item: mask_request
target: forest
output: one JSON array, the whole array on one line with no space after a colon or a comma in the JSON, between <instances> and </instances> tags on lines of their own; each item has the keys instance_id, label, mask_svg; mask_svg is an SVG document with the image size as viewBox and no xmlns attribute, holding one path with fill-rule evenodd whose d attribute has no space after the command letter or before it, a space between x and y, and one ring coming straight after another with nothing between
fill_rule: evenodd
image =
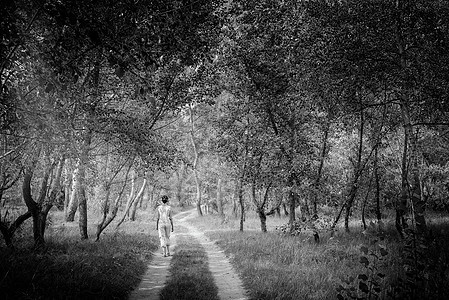
<instances>
[{"instance_id":1,"label":"forest","mask_svg":"<svg viewBox=\"0 0 449 300\"><path fill-rule=\"evenodd\" d=\"M153 222L152 215L162 195L169 195L171 205L181 212L194 207L199 220L217 220L219 226L232 223L234 236L248 230L247 225L265 235L272 233L287 240L311 235L310 246L317 247L337 238L350 245L352 235L371 235L377 250L361 246L362 258L387 254L382 242L386 238L407 261L402 263L404 276L394 294L384 294L376 285L385 276L361 273L330 294L341 299L444 299L449 275L448 238L449 210L449 1L443 0L124 0L114 1L2 0L0 6L0 248L0 282L0 290L7 289L8 276L14 265L4 263L26 254L35 257L61 248L48 231L72 223L78 230L69 243L107 239L122 227L131 228L138 222ZM252 295L254 299L291 299L283 297ZM368 270L373 260L360 261ZM276 219L276 229L269 223Z\"/></svg>"}]
</instances>

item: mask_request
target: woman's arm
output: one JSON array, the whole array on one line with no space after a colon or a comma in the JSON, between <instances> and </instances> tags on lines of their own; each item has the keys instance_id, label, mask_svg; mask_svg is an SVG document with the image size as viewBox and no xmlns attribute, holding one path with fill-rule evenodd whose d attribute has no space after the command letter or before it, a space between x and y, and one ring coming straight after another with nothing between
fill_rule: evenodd
<instances>
[{"instance_id":1,"label":"woman's arm","mask_svg":"<svg viewBox=\"0 0 449 300\"><path fill-rule=\"evenodd\" d=\"M170 208L168 216L169 216L169 218L171 225L171 230L173 233L174 229L172 218L172 213L171 208Z\"/></svg>"}]
</instances>

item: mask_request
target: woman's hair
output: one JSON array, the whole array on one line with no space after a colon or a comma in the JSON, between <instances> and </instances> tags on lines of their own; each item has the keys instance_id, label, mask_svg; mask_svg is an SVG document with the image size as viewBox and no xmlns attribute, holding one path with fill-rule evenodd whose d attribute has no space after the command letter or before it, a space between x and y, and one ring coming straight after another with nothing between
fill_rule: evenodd
<instances>
[{"instance_id":1,"label":"woman's hair","mask_svg":"<svg viewBox=\"0 0 449 300\"><path fill-rule=\"evenodd\" d=\"M168 196L167 195L163 195L162 198L162 202L164 203L168 202Z\"/></svg>"}]
</instances>

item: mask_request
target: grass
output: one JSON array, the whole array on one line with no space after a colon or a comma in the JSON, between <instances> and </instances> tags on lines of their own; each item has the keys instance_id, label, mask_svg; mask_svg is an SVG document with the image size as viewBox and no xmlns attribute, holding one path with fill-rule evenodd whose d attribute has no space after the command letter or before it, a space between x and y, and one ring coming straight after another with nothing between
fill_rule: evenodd
<instances>
[{"instance_id":1,"label":"grass","mask_svg":"<svg viewBox=\"0 0 449 300\"><path fill-rule=\"evenodd\" d=\"M0 258L0 274L1 278L0 287L3 299L78 299L82 298L93 299L126 299L128 293L138 285L141 275L145 272L147 260L151 259L151 251L157 247L155 239L142 234L136 235L117 234L117 235L106 238L97 243L88 241L82 242L69 241L58 243L54 241L49 243L46 248L39 251L28 249L17 250L13 252L9 251L1 251Z\"/></svg>"},{"instance_id":2,"label":"grass","mask_svg":"<svg viewBox=\"0 0 449 300\"><path fill-rule=\"evenodd\" d=\"M46 246L37 251L33 249L31 222L27 221L18 233L14 241L15 250L10 250L0 243L0 294L2 299L126 299L128 295L139 283L148 263L152 258L152 251L157 250L159 244L153 220L150 213L141 216L137 221L124 223L116 231L113 223L106 231L98 242L94 242L95 224L89 224L89 233L90 239L81 241L77 222L71 223L61 223L61 212L53 211L51 217L52 226L46 230Z\"/></svg>"},{"instance_id":3,"label":"grass","mask_svg":"<svg viewBox=\"0 0 449 300\"><path fill-rule=\"evenodd\" d=\"M176 252L173 256L170 267L170 278L160 293L161 299L180 299L213 300L218 299L218 291L213 279L212 274L209 269L207 255L205 251L198 241L191 236L181 234L186 231L179 225L178 229Z\"/></svg>"},{"instance_id":4,"label":"grass","mask_svg":"<svg viewBox=\"0 0 449 300\"><path fill-rule=\"evenodd\" d=\"M337 293L336 288L351 276L355 278L360 274L368 274L367 269L360 263L360 259L363 254L360 250L362 245L369 245L374 236L362 234L362 230L353 226L351 233L338 233L332 238L328 235L322 235L320 244L315 244L311 235L288 236L280 235L273 230L281 222L287 222L286 217L280 220L276 217L270 218L266 221L269 228L269 233L262 233L258 227L259 222L257 217L247 216L244 233L238 231L238 221L232 220L222 224L222 219L215 216L205 216L190 220L194 225L199 227L231 257L231 261L243 280L244 285L249 292L251 299L336 299ZM387 237L382 243L388 250L388 254L377 265L379 271L386 275L382 280L381 284L385 287L398 282L398 277L404 274L401 245L393 228L390 223L387 227ZM430 225L440 241L442 249L449 249L447 224L434 224ZM447 275L441 275L441 281L447 283ZM442 263L448 265L447 255ZM370 247L370 253L374 252L374 248ZM381 295L386 298L386 291ZM438 287L444 290L443 284Z\"/></svg>"},{"instance_id":5,"label":"grass","mask_svg":"<svg viewBox=\"0 0 449 300\"><path fill-rule=\"evenodd\" d=\"M0 299L125 299L138 284L147 264L152 258L152 254L159 246L153 213L140 211L136 222L125 222L117 231L113 223L103 234L99 242L93 242L96 224L89 224L90 240L80 241L78 223L63 223L61 213L53 211L49 220L53 225L48 228L46 236L47 246L38 251L32 250L31 222L27 221L17 233L14 243L17 248L13 251L0 244ZM355 277L368 271L360 262L362 245L368 245L372 235L363 235L358 222L353 222L351 234L338 232L333 239L322 233L320 244L315 244L311 235L285 236L277 234L275 227L287 222L288 218L271 216L267 219L268 233L261 233L259 220L253 212L248 212L243 232L238 231L239 220L231 218L221 219L216 214L190 220L194 225L200 228L227 253L249 292L251 299L336 299L336 288L351 276ZM178 247L172 259L171 271L173 275L161 295L166 299L217 299L217 290L208 267L207 256L198 242L186 235L186 229L175 224L175 229L178 234ZM437 295L431 299L443 299L448 295L449 261L449 223L446 216L433 216L428 218L437 246L425 245L424 270L422 274L432 281L422 290ZM397 283L399 277L404 275L404 246L399 241L391 222L387 227L387 239L383 242L389 254L378 265L380 271L386 274L382 284ZM420 298L408 295L407 299L430 299L422 292ZM429 268L434 267L440 274Z\"/></svg>"},{"instance_id":6,"label":"grass","mask_svg":"<svg viewBox=\"0 0 449 300\"><path fill-rule=\"evenodd\" d=\"M197 228L210 231L210 227L219 230L229 229L230 230L235 230L239 228L240 218L228 217L228 214L224 219L215 214L207 214L209 215L204 215L200 218L195 218L188 221L197 227ZM244 231L261 231L260 221L254 212L247 212L247 216L244 225ZM274 231L276 227L288 222L288 218L283 216L283 217L271 216L267 216L267 231Z\"/></svg>"}]
</instances>

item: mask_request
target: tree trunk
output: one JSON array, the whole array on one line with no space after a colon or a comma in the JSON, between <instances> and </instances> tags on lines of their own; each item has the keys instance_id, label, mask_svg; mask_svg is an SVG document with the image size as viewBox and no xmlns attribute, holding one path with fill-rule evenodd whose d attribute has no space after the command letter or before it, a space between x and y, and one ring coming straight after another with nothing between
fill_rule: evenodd
<instances>
[{"instance_id":1,"label":"tree trunk","mask_svg":"<svg viewBox=\"0 0 449 300\"><path fill-rule=\"evenodd\" d=\"M96 237L96 241L98 241L100 237L101 234L108 225L113 221L117 214L119 206L120 200L122 196L127 183L129 172L132 165L132 161L126 173L124 182L122 187L112 206L110 207L108 211L104 210L103 213L103 217L101 222L97 226ZM108 192L107 197L109 197L109 193Z\"/></svg>"},{"instance_id":2,"label":"tree trunk","mask_svg":"<svg viewBox=\"0 0 449 300\"><path fill-rule=\"evenodd\" d=\"M125 212L124 217L129 216L129 207L131 207L131 205L134 199L135 193L135 188L137 177L137 175L135 171L133 169L131 172L131 186L130 193L129 193L125 207Z\"/></svg>"},{"instance_id":3,"label":"tree trunk","mask_svg":"<svg viewBox=\"0 0 449 300\"><path fill-rule=\"evenodd\" d=\"M280 210L280 206L281 206L283 202L283 197L282 192L283 191L278 188L275 191L274 198L275 196L276 202L276 203L266 215L268 215L266 216L274 214L278 217L281 217Z\"/></svg>"},{"instance_id":4,"label":"tree trunk","mask_svg":"<svg viewBox=\"0 0 449 300\"><path fill-rule=\"evenodd\" d=\"M237 191L239 203L240 205L240 218L239 231L243 232L243 228L245 217L245 211L243 193L243 186L244 172L242 172L242 174L240 177L238 182L239 182Z\"/></svg>"},{"instance_id":5,"label":"tree trunk","mask_svg":"<svg viewBox=\"0 0 449 300\"><path fill-rule=\"evenodd\" d=\"M142 197L142 208L143 210L147 210L149 205L151 201L150 191L151 187L151 186L147 183L146 187L144 191L144 193ZM146 181L148 182L148 180Z\"/></svg>"},{"instance_id":6,"label":"tree trunk","mask_svg":"<svg viewBox=\"0 0 449 300\"><path fill-rule=\"evenodd\" d=\"M71 163L69 163L70 166L66 165L65 170L64 187L65 191L64 198L64 216L67 221L68 212L68 209L70 201L71 192L72 176L71 167ZM68 161L70 162L71 160L69 159Z\"/></svg>"},{"instance_id":7,"label":"tree trunk","mask_svg":"<svg viewBox=\"0 0 449 300\"><path fill-rule=\"evenodd\" d=\"M365 231L367 228L366 222L365 218L366 206L368 202L369 195L371 190L372 181L374 176L374 174L372 174L370 178L370 179L367 191L365 196L364 199L362 206L362 223Z\"/></svg>"},{"instance_id":8,"label":"tree trunk","mask_svg":"<svg viewBox=\"0 0 449 300\"><path fill-rule=\"evenodd\" d=\"M256 207L256 211L258 214L261 224L261 231L263 232L267 232L266 220L265 205L267 203L269 191L272 183L271 181L265 191L263 198L260 202L256 199L256 193L255 178L253 179L252 188L252 193L251 193L253 201Z\"/></svg>"},{"instance_id":9,"label":"tree trunk","mask_svg":"<svg viewBox=\"0 0 449 300\"><path fill-rule=\"evenodd\" d=\"M80 187L79 200L79 222L80 236L82 240L88 239L87 222L87 198L85 189L84 185Z\"/></svg>"},{"instance_id":10,"label":"tree trunk","mask_svg":"<svg viewBox=\"0 0 449 300\"><path fill-rule=\"evenodd\" d=\"M11 247L13 246L12 240L14 235L16 231L21 225L22 223L31 217L32 217L31 213L29 211L21 215L8 227L7 224L0 220L0 231L2 234L4 238L6 246Z\"/></svg>"},{"instance_id":11,"label":"tree trunk","mask_svg":"<svg viewBox=\"0 0 449 300\"><path fill-rule=\"evenodd\" d=\"M240 187L238 195L239 196L240 212L241 212L240 219L239 229L242 233L243 232L243 228L245 217L245 211L243 195L243 191Z\"/></svg>"},{"instance_id":12,"label":"tree trunk","mask_svg":"<svg viewBox=\"0 0 449 300\"><path fill-rule=\"evenodd\" d=\"M376 147L375 151L374 164L373 169L374 167L375 192L375 202L376 204L375 211L377 219L380 223L382 217L381 213L380 202L380 176L378 168L379 168L378 163L378 148Z\"/></svg>"},{"instance_id":13,"label":"tree trunk","mask_svg":"<svg viewBox=\"0 0 449 300\"><path fill-rule=\"evenodd\" d=\"M4 239L5 243L7 247L12 247L12 238L14 233L10 233L8 226L1 220L0 221L0 232L1 232ZM31 214L30 215L31 217Z\"/></svg>"},{"instance_id":14,"label":"tree trunk","mask_svg":"<svg viewBox=\"0 0 449 300\"><path fill-rule=\"evenodd\" d=\"M364 127L365 123L363 107L362 106L360 113L359 139L359 143L357 153L357 159L354 168L353 180L351 181L351 185L345 207L346 208L345 223L345 230L349 233L349 219L352 207L357 194L359 177L362 171L362 166L361 161L363 149L363 143Z\"/></svg>"},{"instance_id":15,"label":"tree trunk","mask_svg":"<svg viewBox=\"0 0 449 300\"><path fill-rule=\"evenodd\" d=\"M79 190L81 178L80 179L81 173L81 168L84 168L81 164L80 160L78 160L77 164L72 174L72 182L71 193L69 203L67 207L66 220L68 222L72 222L74 221L74 217L78 207Z\"/></svg>"},{"instance_id":16,"label":"tree trunk","mask_svg":"<svg viewBox=\"0 0 449 300\"><path fill-rule=\"evenodd\" d=\"M403 230L407 225L404 218L407 207L407 200L409 200L416 226L417 233L425 235L427 232L427 227L425 217L425 202L421 197L421 190L419 178L418 154L417 141L417 137L413 135L413 129L410 111L411 96L413 93L414 82L410 80L404 80L399 95L402 118L402 122L404 127L404 148L402 160L402 168L401 199L397 206L396 217L396 226L401 236L403 236ZM407 41L403 34L403 20L408 17L404 12L404 6L405 1L396 1L397 11L395 29L397 51L399 60L399 64L404 74L408 73L410 68L407 53ZM406 158L410 158L411 173L409 177L409 171L407 167L408 162ZM407 145L410 148L408 153Z\"/></svg>"},{"instance_id":17,"label":"tree trunk","mask_svg":"<svg viewBox=\"0 0 449 300\"><path fill-rule=\"evenodd\" d=\"M263 232L267 232L266 220L266 216L265 211L263 208L258 208L257 211L258 214L260 219L261 225L261 231Z\"/></svg>"},{"instance_id":18,"label":"tree trunk","mask_svg":"<svg viewBox=\"0 0 449 300\"><path fill-rule=\"evenodd\" d=\"M288 197L289 201L289 206L290 210L289 215L289 222L290 232L292 232L294 228L294 223L296 218L295 213L296 204L295 197L293 190L293 188L290 188Z\"/></svg>"},{"instance_id":19,"label":"tree trunk","mask_svg":"<svg viewBox=\"0 0 449 300\"><path fill-rule=\"evenodd\" d=\"M195 171L194 170L195 174L195 178L196 192L196 205L198 216L202 216L203 214L202 210L201 209L202 198L201 191L200 182L198 178L197 172Z\"/></svg>"},{"instance_id":20,"label":"tree trunk","mask_svg":"<svg viewBox=\"0 0 449 300\"><path fill-rule=\"evenodd\" d=\"M48 198L46 201L42 198L39 204L40 208L41 208L39 213L41 234L44 238L45 234L46 224L48 214L51 208L56 202L61 192L61 184L62 172L64 168L65 161L65 157L63 155L57 163L57 168L48 194Z\"/></svg>"},{"instance_id":21,"label":"tree trunk","mask_svg":"<svg viewBox=\"0 0 449 300\"><path fill-rule=\"evenodd\" d=\"M304 207L306 216L310 216L310 213L309 204L306 196L304 199ZM303 218L305 217L303 213L301 213L301 217ZM298 200L300 200L299 198Z\"/></svg>"},{"instance_id":22,"label":"tree trunk","mask_svg":"<svg viewBox=\"0 0 449 300\"><path fill-rule=\"evenodd\" d=\"M184 207L185 203L184 202L184 193L183 195L185 176L185 167L183 163L180 167L180 169L176 171L177 178L176 189L176 197L177 201L181 207Z\"/></svg>"},{"instance_id":23,"label":"tree trunk","mask_svg":"<svg viewBox=\"0 0 449 300\"><path fill-rule=\"evenodd\" d=\"M224 215L223 209L222 196L222 179L220 178L218 178L217 183L217 200L216 198L218 214L223 217Z\"/></svg>"},{"instance_id":24,"label":"tree trunk","mask_svg":"<svg viewBox=\"0 0 449 300\"><path fill-rule=\"evenodd\" d=\"M135 221L136 215L137 205L140 199L141 199L146 188L147 182L146 178L144 178L141 189L139 191L135 198L136 198L133 203L130 215L130 219L131 221Z\"/></svg>"},{"instance_id":25,"label":"tree trunk","mask_svg":"<svg viewBox=\"0 0 449 300\"><path fill-rule=\"evenodd\" d=\"M125 211L122 218L116 226L117 229L124 221L129 212L130 209L132 205L136 200L137 198L141 196L146 185L146 183L147 181L145 177L141 188L136 196L132 199L128 200L127 207L126 205Z\"/></svg>"},{"instance_id":26,"label":"tree trunk","mask_svg":"<svg viewBox=\"0 0 449 300\"><path fill-rule=\"evenodd\" d=\"M422 197L420 182L418 159L417 136L413 134L413 130L410 117L408 102L404 100L402 103L401 108L404 120L404 126L406 141L405 143L409 143L410 149L409 153L411 170L411 176L408 176L408 171L405 167L402 178L402 189L401 194L403 198L402 202L409 197L414 219L416 226L417 233L425 235L427 232L427 227L424 213L426 204Z\"/></svg>"},{"instance_id":27,"label":"tree trunk","mask_svg":"<svg viewBox=\"0 0 449 300\"><path fill-rule=\"evenodd\" d=\"M22 193L24 201L32 218L33 222L33 234L35 246L36 248L45 243L42 229L42 225L41 212L41 206L45 198L48 185L48 179L53 168L55 164L50 164L48 156L44 159L47 163L47 165L43 177L41 185L41 189L39 194L39 198L37 202L33 200L31 189L31 183L33 175L33 170L35 166L36 161L31 165L33 166L27 168L24 173L22 188Z\"/></svg>"},{"instance_id":28,"label":"tree trunk","mask_svg":"<svg viewBox=\"0 0 449 300\"><path fill-rule=\"evenodd\" d=\"M318 202L318 196L320 195L319 190L320 192L320 185L322 174L322 172L324 165L327 149L328 138L330 126L329 122L326 122L322 141L322 145L320 153L320 160L316 179L314 183L313 209L313 218L317 218L318 216L317 206Z\"/></svg>"},{"instance_id":29,"label":"tree trunk","mask_svg":"<svg viewBox=\"0 0 449 300\"><path fill-rule=\"evenodd\" d=\"M80 156L78 169L79 179L77 190L79 210L79 221L80 235L81 239L88 239L87 228L87 207L86 176L86 168L88 163L89 157L89 150L91 142L92 134L91 130L86 128L84 134L82 144L82 151Z\"/></svg>"},{"instance_id":30,"label":"tree trunk","mask_svg":"<svg viewBox=\"0 0 449 300\"><path fill-rule=\"evenodd\" d=\"M183 207L182 200L182 188L183 184L182 182L183 178L181 176L180 171L176 171L177 178L176 189L176 197L178 204L182 207Z\"/></svg>"},{"instance_id":31,"label":"tree trunk","mask_svg":"<svg viewBox=\"0 0 449 300\"><path fill-rule=\"evenodd\" d=\"M284 213L285 216L289 216L288 210L287 209L285 201L284 203L283 201L282 205Z\"/></svg>"},{"instance_id":32,"label":"tree trunk","mask_svg":"<svg viewBox=\"0 0 449 300\"><path fill-rule=\"evenodd\" d=\"M236 218L238 217L238 206L237 202L238 196L238 192L239 186L238 181L235 181L235 186L233 195L232 199L233 203L232 212L233 217Z\"/></svg>"},{"instance_id":33,"label":"tree trunk","mask_svg":"<svg viewBox=\"0 0 449 300\"><path fill-rule=\"evenodd\" d=\"M358 190L357 183L353 182L349 193L348 194L347 200L346 202L345 209L346 213L345 216L344 224L346 232L349 232L349 221L352 205L353 204Z\"/></svg>"},{"instance_id":34,"label":"tree trunk","mask_svg":"<svg viewBox=\"0 0 449 300\"><path fill-rule=\"evenodd\" d=\"M135 221L136 219L136 214L138 205L141 199L142 194L143 196L143 190L139 197L139 193L138 196L137 194L130 208L129 216L129 220L131 221ZM142 186L143 188L145 187L143 186Z\"/></svg>"},{"instance_id":35,"label":"tree trunk","mask_svg":"<svg viewBox=\"0 0 449 300\"><path fill-rule=\"evenodd\" d=\"M401 195L396 204L396 214L395 225L397 230L399 234L402 238L404 237L403 233L403 229L407 227L405 219L405 215L407 207L408 189L407 178L408 172L407 168L408 160L407 162L408 150L408 131L404 129L404 143L402 155L401 172Z\"/></svg>"},{"instance_id":36,"label":"tree trunk","mask_svg":"<svg viewBox=\"0 0 449 300\"><path fill-rule=\"evenodd\" d=\"M199 179L198 173L198 169L199 155L197 143L196 143L194 135L195 131L195 125L193 115L193 109L192 104L189 104L190 120L190 138L191 142L194 152L194 156L193 169L195 181L196 189L196 206L199 217L203 215L201 208L201 183Z\"/></svg>"},{"instance_id":37,"label":"tree trunk","mask_svg":"<svg viewBox=\"0 0 449 300\"><path fill-rule=\"evenodd\" d=\"M120 168L119 168L115 175L110 179L109 178L109 162L110 160L109 147L107 143L106 148L106 156L104 165L103 178L101 186L100 195L97 197L101 199L101 196L104 195L104 196L103 200L99 200L102 202L101 203L100 207L102 215L102 219L99 226L101 229L101 226L104 222L109 211L109 207L110 205L109 203L111 188L112 181L124 165ZM97 228L97 238L98 236L98 226Z\"/></svg>"}]
</instances>

